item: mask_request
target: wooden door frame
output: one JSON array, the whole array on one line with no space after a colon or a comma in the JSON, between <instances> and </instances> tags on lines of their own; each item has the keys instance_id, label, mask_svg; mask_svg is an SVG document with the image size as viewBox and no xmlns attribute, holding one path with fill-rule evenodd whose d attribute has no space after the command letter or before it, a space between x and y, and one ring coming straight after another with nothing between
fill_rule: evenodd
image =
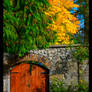
<instances>
[{"instance_id":1,"label":"wooden door frame","mask_svg":"<svg viewBox=\"0 0 92 92\"><path fill-rule=\"evenodd\" d=\"M45 65L42 64L40 65L40 63L39 62L35 62L35 61L32 62L32 61L22 61L22 62L19 62L13 65L10 67L10 71L9 72L10 72L10 92L11 92L11 71L15 67L21 64L32 64L32 65L37 65L37 66L40 66L41 68L45 69L47 72L49 76L49 72L50 72L48 68ZM49 77L48 77L48 91L47 92L51 92L49 91L49 87L51 87L49 86ZM35 62L35 63L34 62Z\"/></svg>"}]
</instances>

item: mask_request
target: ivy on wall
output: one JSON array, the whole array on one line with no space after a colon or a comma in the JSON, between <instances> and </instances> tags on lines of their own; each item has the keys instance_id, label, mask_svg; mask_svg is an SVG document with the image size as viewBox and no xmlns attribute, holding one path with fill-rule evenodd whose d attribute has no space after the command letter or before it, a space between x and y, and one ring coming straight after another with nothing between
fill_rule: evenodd
<instances>
[{"instance_id":1,"label":"ivy on wall","mask_svg":"<svg viewBox=\"0 0 92 92\"><path fill-rule=\"evenodd\" d=\"M56 38L57 38L56 33L56 31L48 30L47 26L48 26L49 23L51 23L51 21L44 13L45 10L50 6L47 0L17 0L4 0L3 7L4 5L3 14L4 24L3 28L4 30L3 37L4 41L3 39L4 52L5 52L16 55L21 56L22 56L26 53L31 49L36 49L40 48L40 49L49 47L50 44L55 42Z\"/></svg>"}]
</instances>

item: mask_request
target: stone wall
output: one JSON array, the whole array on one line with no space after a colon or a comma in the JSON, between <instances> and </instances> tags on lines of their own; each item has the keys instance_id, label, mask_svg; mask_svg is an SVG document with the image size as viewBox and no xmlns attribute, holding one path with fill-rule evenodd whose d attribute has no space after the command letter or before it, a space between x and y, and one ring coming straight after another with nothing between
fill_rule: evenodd
<instances>
[{"instance_id":1,"label":"stone wall","mask_svg":"<svg viewBox=\"0 0 92 92\"><path fill-rule=\"evenodd\" d=\"M3 92L10 92L10 74L8 72L8 74L3 76Z\"/></svg>"},{"instance_id":2,"label":"stone wall","mask_svg":"<svg viewBox=\"0 0 92 92\"><path fill-rule=\"evenodd\" d=\"M30 50L29 54L29 58L34 58L32 59L37 61L37 58L39 62L41 60L43 63L44 61L49 64L48 66L50 67L48 67L50 70L50 80L51 82L54 78L55 77L59 78L61 80L65 81L66 84L74 83L78 83L78 70L77 61L75 61L75 59L73 57L72 52L74 49L74 47L70 48L67 46L60 46L56 47L52 47L47 49L37 50ZM88 82L89 78L88 80L89 74L89 67L88 62L86 59L83 65L82 63L80 66L81 72L80 79L82 79L83 81L83 79Z\"/></svg>"},{"instance_id":3,"label":"stone wall","mask_svg":"<svg viewBox=\"0 0 92 92\"><path fill-rule=\"evenodd\" d=\"M49 61L51 61L50 69L50 73L51 75L54 74L59 74L65 72L67 72L67 67L69 66L66 66L68 62L69 62L73 61L73 57L71 53L72 49L71 50L68 48L51 48L47 49L37 50L31 50L30 52L30 56L32 54L36 55L34 54L41 56L45 56L43 57L48 58Z\"/></svg>"},{"instance_id":4,"label":"stone wall","mask_svg":"<svg viewBox=\"0 0 92 92\"><path fill-rule=\"evenodd\" d=\"M41 56L45 56L44 57L49 59L50 62L51 60L51 64L49 68L50 70L50 80L53 80L54 77L58 77L59 79L64 80L66 84L74 83L78 83L78 70L77 61L75 61L75 59L73 57L72 52L74 49L75 48L63 47L55 47L57 48L53 47L55 48L51 48L39 50L32 50L30 51L30 55L32 54L36 54ZM87 59L86 61L85 59L84 64L80 64L80 68L82 72L80 75L80 79L84 80L88 82L89 73L88 70L89 72L89 67Z\"/></svg>"}]
</instances>

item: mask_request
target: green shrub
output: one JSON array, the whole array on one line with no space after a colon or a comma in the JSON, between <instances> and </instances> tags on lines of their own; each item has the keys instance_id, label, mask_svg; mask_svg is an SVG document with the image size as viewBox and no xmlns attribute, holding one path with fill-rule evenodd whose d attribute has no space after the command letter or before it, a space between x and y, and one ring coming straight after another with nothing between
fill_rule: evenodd
<instances>
[{"instance_id":1,"label":"green shrub","mask_svg":"<svg viewBox=\"0 0 92 92\"><path fill-rule=\"evenodd\" d=\"M89 88L88 83L84 82L80 83L78 86L79 90L76 92L89 92Z\"/></svg>"},{"instance_id":2,"label":"green shrub","mask_svg":"<svg viewBox=\"0 0 92 92\"><path fill-rule=\"evenodd\" d=\"M60 79L55 78L57 79L53 80L50 86L50 92L67 92L67 90L64 86L64 84L63 86L64 82L59 80Z\"/></svg>"},{"instance_id":3,"label":"green shrub","mask_svg":"<svg viewBox=\"0 0 92 92\"><path fill-rule=\"evenodd\" d=\"M75 48L74 52L72 53L75 59L80 61L81 64L84 60L88 60L89 58L89 48L81 45L80 46Z\"/></svg>"},{"instance_id":4,"label":"green shrub","mask_svg":"<svg viewBox=\"0 0 92 92\"><path fill-rule=\"evenodd\" d=\"M88 83L84 81L80 82L80 84L79 85L75 84L76 85L73 84L65 86L65 83L64 82L59 80L59 79L56 78L51 82L50 87L50 92L89 92L89 90Z\"/></svg>"},{"instance_id":5,"label":"green shrub","mask_svg":"<svg viewBox=\"0 0 92 92\"><path fill-rule=\"evenodd\" d=\"M67 92L89 92L89 88L88 83L82 80L81 80L79 84L79 85L74 84L76 85L69 85L68 90Z\"/></svg>"}]
</instances>

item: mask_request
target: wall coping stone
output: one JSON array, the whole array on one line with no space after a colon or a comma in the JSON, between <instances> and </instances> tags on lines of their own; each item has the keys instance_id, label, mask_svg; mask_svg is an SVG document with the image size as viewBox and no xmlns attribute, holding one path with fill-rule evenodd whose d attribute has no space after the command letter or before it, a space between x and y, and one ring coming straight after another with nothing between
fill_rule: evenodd
<instances>
[{"instance_id":1,"label":"wall coping stone","mask_svg":"<svg viewBox=\"0 0 92 92\"><path fill-rule=\"evenodd\" d=\"M52 45L48 48L59 48L72 47L77 47L82 45L80 44L75 44L71 45ZM84 47L88 47L90 45L83 45Z\"/></svg>"}]
</instances>

